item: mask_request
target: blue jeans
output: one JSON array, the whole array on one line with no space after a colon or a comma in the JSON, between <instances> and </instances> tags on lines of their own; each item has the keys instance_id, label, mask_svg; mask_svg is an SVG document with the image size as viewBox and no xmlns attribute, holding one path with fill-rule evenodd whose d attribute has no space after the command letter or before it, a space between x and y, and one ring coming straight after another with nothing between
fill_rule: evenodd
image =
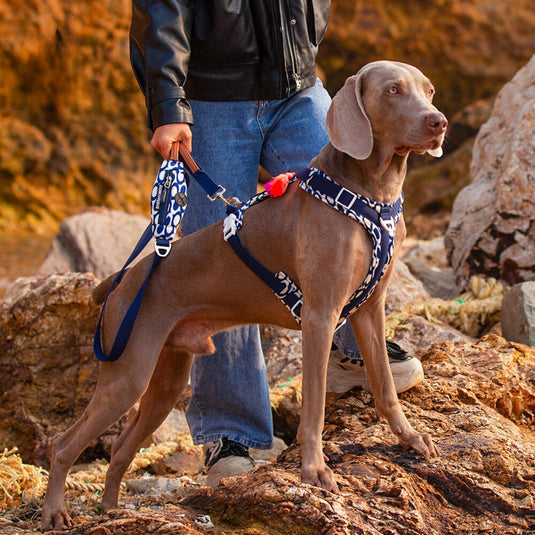
<instances>
[{"instance_id":1,"label":"blue jeans","mask_svg":"<svg viewBox=\"0 0 535 535\"><path fill-rule=\"evenodd\" d=\"M283 100L263 101L225 102L190 101L193 111L193 157L215 182L227 188L227 194L246 201L256 193L259 164L273 176L288 171L297 171L309 165L310 161L328 141L324 125L327 110L330 104L330 97L318 79L315 86ZM186 413L194 444L210 442L225 437L247 446L262 449L272 447L273 431L268 385L258 326L252 325L216 334L213 338L216 348L214 355L198 356L194 359L191 377L192 395ZM186 235L226 217L223 203L209 201L201 188L192 180L188 189L188 204L182 223L182 235Z\"/></svg>"}]
</instances>

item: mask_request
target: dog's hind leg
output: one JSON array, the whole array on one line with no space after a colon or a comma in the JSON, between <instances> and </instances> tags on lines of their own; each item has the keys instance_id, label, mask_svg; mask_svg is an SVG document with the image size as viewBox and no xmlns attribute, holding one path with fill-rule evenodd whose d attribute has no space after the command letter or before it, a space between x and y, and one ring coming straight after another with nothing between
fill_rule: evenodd
<instances>
[{"instance_id":1,"label":"dog's hind leg","mask_svg":"<svg viewBox=\"0 0 535 535\"><path fill-rule=\"evenodd\" d=\"M145 329L136 329L132 336L129 345L121 358L115 362L104 362L100 365L98 381L91 401L78 421L54 441L48 486L43 506L42 529L64 529L71 526L72 522L64 507L65 479L71 466L88 444L106 430L131 408L144 392L148 385L158 358L158 354L163 343L158 344L153 334L152 342ZM128 348L136 347L136 353Z\"/></svg>"},{"instance_id":2,"label":"dog's hind leg","mask_svg":"<svg viewBox=\"0 0 535 535\"><path fill-rule=\"evenodd\" d=\"M120 484L123 476L138 450L147 437L156 430L176 404L179 398L187 384L193 358L193 354L184 350L169 346L165 346L162 351L148 387L140 401L139 408L133 420L113 445L110 465L107 472L105 489L102 500L102 505L105 512L117 506Z\"/></svg>"},{"instance_id":3,"label":"dog's hind leg","mask_svg":"<svg viewBox=\"0 0 535 535\"><path fill-rule=\"evenodd\" d=\"M145 388L118 388L115 383L102 384L100 380L103 374L101 372L93 398L79 420L63 434L54 441L49 480L42 515L42 529L64 529L73 525L64 507L64 494L65 480L70 467L90 442L96 438L133 406ZM106 363L105 366L113 366L115 363Z\"/></svg>"}]
</instances>

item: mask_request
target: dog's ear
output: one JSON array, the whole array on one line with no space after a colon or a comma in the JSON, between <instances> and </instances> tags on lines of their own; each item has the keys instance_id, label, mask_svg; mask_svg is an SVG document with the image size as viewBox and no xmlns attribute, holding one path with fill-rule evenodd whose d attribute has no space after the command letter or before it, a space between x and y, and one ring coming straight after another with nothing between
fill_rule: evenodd
<instances>
[{"instance_id":1,"label":"dog's ear","mask_svg":"<svg viewBox=\"0 0 535 535\"><path fill-rule=\"evenodd\" d=\"M370 121L367 115L362 102L362 84L363 75L362 71L347 79L344 85L334 97L327 114L326 127L332 146L356 159L363 160L369 157L373 148L373 135Z\"/></svg>"}]
</instances>

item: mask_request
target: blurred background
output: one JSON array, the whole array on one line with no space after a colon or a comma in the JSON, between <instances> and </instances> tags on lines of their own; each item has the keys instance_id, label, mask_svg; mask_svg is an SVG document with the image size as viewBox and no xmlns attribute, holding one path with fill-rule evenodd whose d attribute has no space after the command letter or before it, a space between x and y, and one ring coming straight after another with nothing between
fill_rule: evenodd
<instances>
[{"instance_id":1,"label":"blurred background","mask_svg":"<svg viewBox=\"0 0 535 535\"><path fill-rule=\"evenodd\" d=\"M160 159L150 148L144 101L130 68L128 42L131 6L128 0L85 0L79 3L65 0L0 0L0 231L0 280L33 273L44 257L62 219L96 205L148 216L149 193ZM319 73L332 96L347 78L367 62L383 58L413 63L432 79L437 89L435 104L448 115L451 124L443 160L413 158L406 186L406 214L410 235L425 239L444 234L455 194L468 183L468 170L474 135L489 116L495 94L530 58L535 50L535 0L338 0L334 1L328 32L319 50Z\"/></svg>"}]
</instances>

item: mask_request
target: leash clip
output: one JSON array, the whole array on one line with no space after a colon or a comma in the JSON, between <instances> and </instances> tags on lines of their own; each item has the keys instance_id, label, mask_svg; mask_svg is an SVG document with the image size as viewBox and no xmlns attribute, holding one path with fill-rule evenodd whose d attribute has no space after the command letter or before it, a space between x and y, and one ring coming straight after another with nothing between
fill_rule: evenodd
<instances>
[{"instance_id":1,"label":"leash clip","mask_svg":"<svg viewBox=\"0 0 535 535\"><path fill-rule=\"evenodd\" d=\"M238 207L242 204L238 197L227 197L229 198L224 197L226 190L222 185L217 185L218 189L213 195L207 194L208 199L213 202L217 200L221 200L226 206L233 205L234 207Z\"/></svg>"},{"instance_id":2,"label":"leash clip","mask_svg":"<svg viewBox=\"0 0 535 535\"><path fill-rule=\"evenodd\" d=\"M227 189L220 185L218 185L217 191L212 195L207 194L208 199L213 202L219 199L222 201L227 205L227 201L224 196L223 196Z\"/></svg>"}]
</instances>

